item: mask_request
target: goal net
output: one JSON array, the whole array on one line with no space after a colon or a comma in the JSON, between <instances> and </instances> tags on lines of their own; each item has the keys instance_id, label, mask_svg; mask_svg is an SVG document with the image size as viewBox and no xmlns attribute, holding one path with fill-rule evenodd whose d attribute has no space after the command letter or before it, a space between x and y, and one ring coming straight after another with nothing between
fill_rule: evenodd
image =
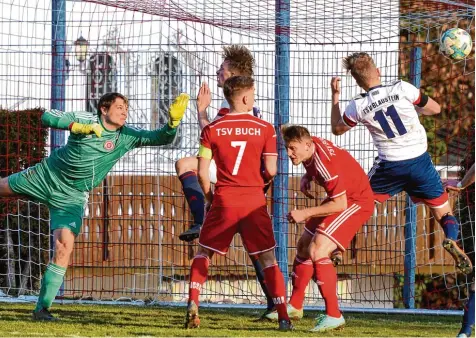
<instances>
[{"instance_id":1,"label":"goal net","mask_svg":"<svg viewBox=\"0 0 476 338\"><path fill-rule=\"evenodd\" d=\"M214 98L207 114L214 118L223 99L215 74L222 61L222 47L231 44L245 44L255 56L256 100L265 120L275 124L276 91L289 90L289 122L307 126L312 134L328 139L350 151L367 172L372 166L376 152L366 127L357 127L343 136L333 137L330 128L330 80L333 75L342 77L342 105L362 91L340 65L342 58L353 52L362 51L371 54L381 71L383 82L390 82L399 78L416 83L443 106L441 116L421 119L428 133L429 151L442 179L455 178L474 161L474 80L474 52L465 60L456 62L443 57L438 50L438 38L447 28L460 27L474 34L474 3L462 1L353 0L345 1L291 1L289 30L276 19L276 2L234 0L190 1L119 1L60 1L65 6L64 67L58 70L64 77L64 107L65 111L96 110L99 97L106 92L117 91L129 97L129 124L150 130L166 123L168 106L179 92L188 92L192 99L177 138L172 145L132 150L118 163L100 186L91 191L81 234L77 237L72 260L59 296L67 299L130 300L180 303L188 297L188 273L198 244L181 242L177 236L192 224L192 219L174 168L177 159L197 155L199 132L194 98L202 82L209 83ZM432 309L460 309L467 296L469 277L457 274L451 257L441 248L443 232L426 207L409 205L402 193L376 208L373 216L356 236L338 269L338 294L343 306L368 309L409 307ZM56 56L51 47L55 26L51 25L53 1L43 0L16 3L0 0L2 22L0 52L0 114L1 127L0 158L2 178L37 162L50 151L44 145L53 143L37 121L35 107L49 108L54 80L51 76ZM5 296L27 298L38 294L42 273L52 253L47 207L25 198L3 200L0 233L0 287ZM202 302L221 304L261 304L265 301L252 264L237 235L227 255L213 258L208 279L202 291ZM298 191L302 169L288 164L288 187L274 185L274 193L268 193L269 210L274 220L285 215L273 215L273 203L282 203L290 210L312 204ZM474 259L474 186L467 193L452 197L451 202L463 228L462 239L466 249ZM282 88L276 82L276 34L284 34L289 33L289 88ZM287 260L278 262L290 272L303 224L289 225L277 243L282 248L287 247ZM305 301L306 306L323 306L317 285L310 282ZM287 192L287 200L272 200L277 189ZM87 44L87 53L81 60L80 47ZM419 61L422 66L417 73L411 71Z\"/></svg>"}]
</instances>

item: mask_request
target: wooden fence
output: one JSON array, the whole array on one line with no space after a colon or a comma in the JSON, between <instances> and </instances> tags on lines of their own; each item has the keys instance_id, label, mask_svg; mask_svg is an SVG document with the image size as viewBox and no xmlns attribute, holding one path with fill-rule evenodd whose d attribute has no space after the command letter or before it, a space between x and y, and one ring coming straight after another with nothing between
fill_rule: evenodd
<instances>
[{"instance_id":1,"label":"wooden fence","mask_svg":"<svg viewBox=\"0 0 476 338\"><path fill-rule=\"evenodd\" d=\"M152 267L162 265L162 267L189 267L196 246L182 243L177 236L191 224L191 218L177 178L170 176L110 176L102 187L96 189L91 193L82 232L78 237L72 263L73 267ZM404 200L402 196L396 196L383 205L377 205L375 214L356 236L351 247L346 253L344 264L375 265L386 267L396 266L400 271L404 258L404 229L405 219ZM434 265L452 265L452 258L445 253L440 244L443 238L439 226L430 216L426 206L417 206L417 262L419 267ZM243 252L240 237L236 236L226 259L216 257L212 263L217 266L230 264L241 265L248 264L248 258ZM312 205L312 201L305 198L299 191L299 178L291 178L289 186L289 209ZM303 224L294 225L290 224L288 237L289 259L291 265L295 252L295 245L302 231ZM269 210L272 211L272 203L269 199ZM319 196L323 195L322 191L316 191Z\"/></svg>"},{"instance_id":2,"label":"wooden fence","mask_svg":"<svg viewBox=\"0 0 476 338\"><path fill-rule=\"evenodd\" d=\"M139 298L158 297L162 300L184 300L187 293L186 287L191 261L197 248L196 243L188 244L180 241L177 236L191 224L189 211L177 178L173 176L109 176L102 186L91 193L82 232L77 239L70 268L66 276L65 295L75 297L109 298L116 299L122 297ZM376 206L375 214L356 236L350 248L346 251L343 265L338 267L339 276L344 281L350 278L367 286L369 295L362 296L362 285L354 292L341 296L351 299L369 299L371 293L378 302L388 295L395 274L403 274L405 207L403 196L396 196L383 205ZM226 257L215 255L210 266L208 288L208 294L225 298L209 298L225 302L232 294L234 302L262 301L261 292L254 278L255 274L248 256L242 246L240 237L236 235ZM442 232L424 207L419 205L417 215L417 273L429 273L454 272L453 259L441 248ZM289 209L311 206L315 202L304 197L299 191L299 177L289 179ZM303 224L290 225L288 231L288 262L290 270L294 259L296 243L303 230ZM318 190L316 194L322 198L324 191ZM272 211L272 201L268 199L269 210ZM384 301L392 305L391 297ZM379 292L385 295L374 296Z\"/></svg>"}]
</instances>

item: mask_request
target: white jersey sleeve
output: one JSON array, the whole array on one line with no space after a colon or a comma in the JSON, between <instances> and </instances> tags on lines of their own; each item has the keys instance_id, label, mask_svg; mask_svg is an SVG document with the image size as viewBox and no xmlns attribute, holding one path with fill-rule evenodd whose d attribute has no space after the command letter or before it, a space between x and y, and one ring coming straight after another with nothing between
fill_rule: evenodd
<instances>
[{"instance_id":1,"label":"white jersey sleeve","mask_svg":"<svg viewBox=\"0 0 476 338\"><path fill-rule=\"evenodd\" d=\"M354 100L351 100L347 106L343 114L342 119L343 121L347 126L352 127L356 126L360 121L359 111L357 109L356 104Z\"/></svg>"},{"instance_id":2,"label":"white jersey sleeve","mask_svg":"<svg viewBox=\"0 0 476 338\"><path fill-rule=\"evenodd\" d=\"M421 94L420 90L411 84L407 82L403 81L399 81L400 85L400 87L398 91L402 93L405 98L414 105L416 105L420 102Z\"/></svg>"}]
</instances>

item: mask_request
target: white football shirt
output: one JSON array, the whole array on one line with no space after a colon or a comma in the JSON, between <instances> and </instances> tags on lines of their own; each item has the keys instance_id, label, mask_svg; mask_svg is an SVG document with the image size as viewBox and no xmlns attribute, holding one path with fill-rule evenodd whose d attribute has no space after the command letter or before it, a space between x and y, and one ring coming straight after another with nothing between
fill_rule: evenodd
<instances>
[{"instance_id":1,"label":"white football shirt","mask_svg":"<svg viewBox=\"0 0 476 338\"><path fill-rule=\"evenodd\" d=\"M418 114L414 106L419 103L421 97L419 89L409 83L400 80L388 85L381 85L370 88L367 93L361 94L350 101L343 115L343 122L352 128L360 122L366 126L371 134L380 159L390 161L399 161L418 157L427 151L427 137L426 132L419 120Z\"/></svg>"}]
</instances>

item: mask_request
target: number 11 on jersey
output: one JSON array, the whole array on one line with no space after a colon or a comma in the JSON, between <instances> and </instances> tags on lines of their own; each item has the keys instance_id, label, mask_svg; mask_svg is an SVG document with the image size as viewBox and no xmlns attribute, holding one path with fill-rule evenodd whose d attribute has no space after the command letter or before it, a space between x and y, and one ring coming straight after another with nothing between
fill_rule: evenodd
<instances>
[{"instance_id":1,"label":"number 11 on jersey","mask_svg":"<svg viewBox=\"0 0 476 338\"><path fill-rule=\"evenodd\" d=\"M407 131L397 111L393 105L389 105L386 110L380 110L375 113L374 120L378 122L386 135L390 139L396 136L392 130L386 118L386 115L390 117L400 136L401 136L407 133Z\"/></svg>"},{"instance_id":2,"label":"number 11 on jersey","mask_svg":"<svg viewBox=\"0 0 476 338\"><path fill-rule=\"evenodd\" d=\"M231 145L234 148L239 147L238 155L237 156L233 170L232 175L237 175L242 159L246 146L247 142L245 141L233 141L232 140Z\"/></svg>"}]
</instances>

